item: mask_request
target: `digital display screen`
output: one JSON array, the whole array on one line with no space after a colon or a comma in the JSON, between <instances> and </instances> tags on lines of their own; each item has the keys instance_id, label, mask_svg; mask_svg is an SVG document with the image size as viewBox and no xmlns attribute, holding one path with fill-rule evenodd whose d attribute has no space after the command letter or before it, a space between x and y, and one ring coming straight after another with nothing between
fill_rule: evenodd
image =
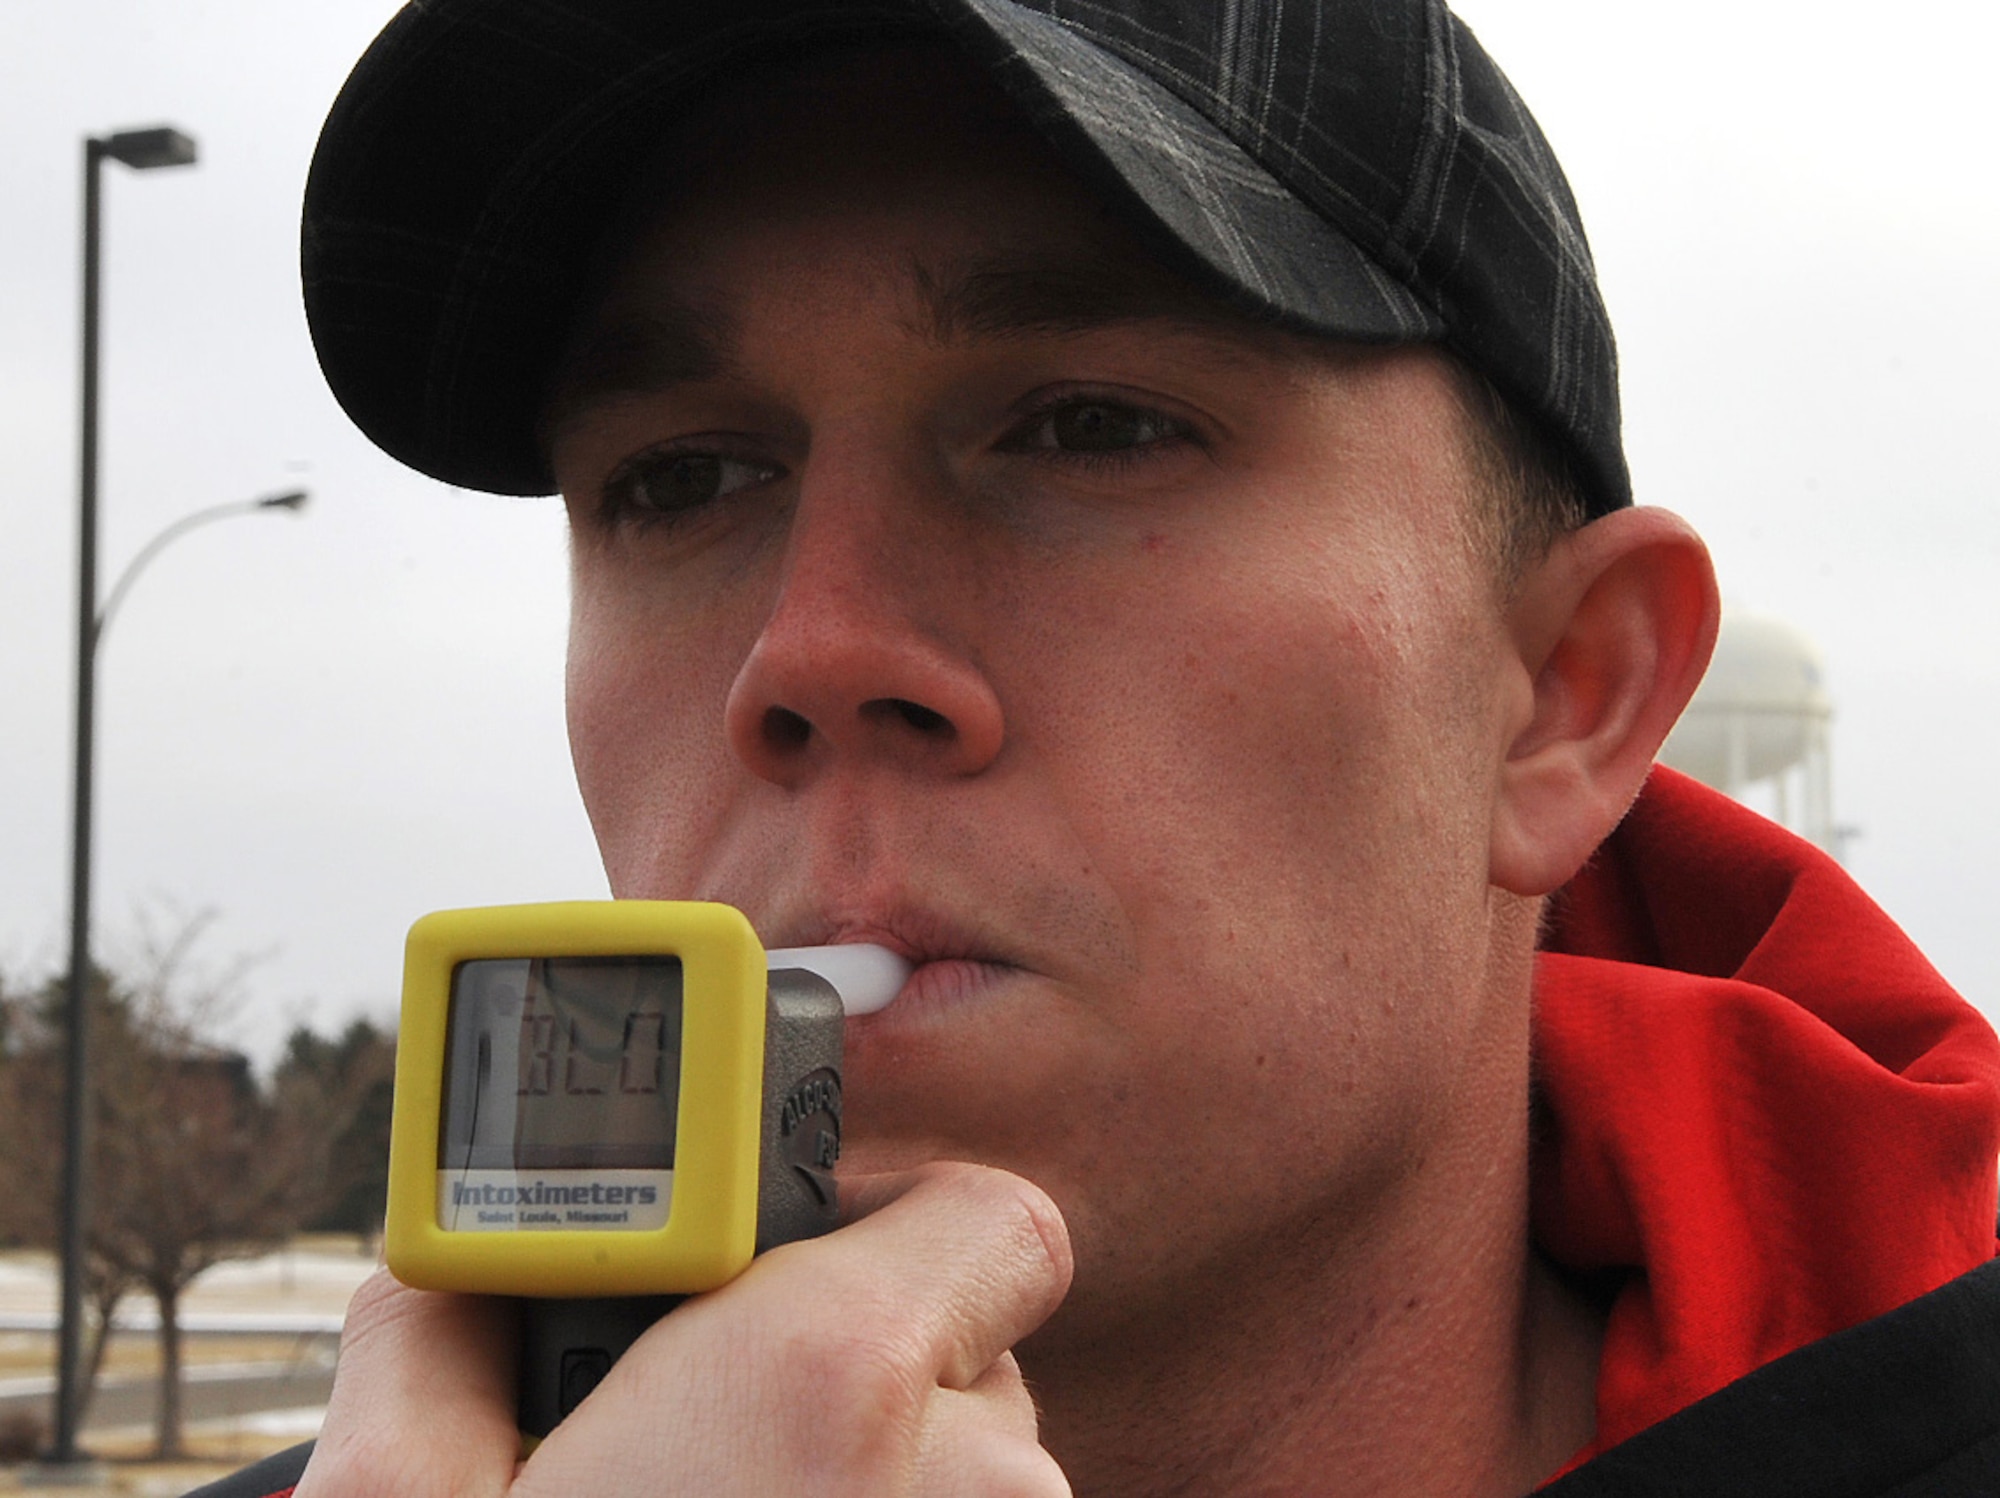
<instances>
[{"instance_id":1,"label":"digital display screen","mask_svg":"<svg viewBox=\"0 0 2000 1498\"><path fill-rule=\"evenodd\" d=\"M683 976L677 957L488 958L458 964L452 981L438 1166L441 1171L664 1171L673 1168L680 1076Z\"/></svg>"}]
</instances>

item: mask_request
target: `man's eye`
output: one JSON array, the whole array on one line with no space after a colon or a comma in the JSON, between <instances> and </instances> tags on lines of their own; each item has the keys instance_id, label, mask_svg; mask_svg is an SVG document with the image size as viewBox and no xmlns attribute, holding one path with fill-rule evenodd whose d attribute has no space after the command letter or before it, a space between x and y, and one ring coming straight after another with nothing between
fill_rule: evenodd
<instances>
[{"instance_id":1,"label":"man's eye","mask_svg":"<svg viewBox=\"0 0 2000 1498\"><path fill-rule=\"evenodd\" d=\"M664 450L642 454L618 468L604 484L604 505L607 518L671 519L778 476L778 467L707 451Z\"/></svg>"},{"instance_id":2,"label":"man's eye","mask_svg":"<svg viewBox=\"0 0 2000 1498\"><path fill-rule=\"evenodd\" d=\"M1119 453L1188 435L1186 425L1161 412L1107 400L1070 400L1042 410L1018 426L1006 445L1019 450L1094 454Z\"/></svg>"}]
</instances>

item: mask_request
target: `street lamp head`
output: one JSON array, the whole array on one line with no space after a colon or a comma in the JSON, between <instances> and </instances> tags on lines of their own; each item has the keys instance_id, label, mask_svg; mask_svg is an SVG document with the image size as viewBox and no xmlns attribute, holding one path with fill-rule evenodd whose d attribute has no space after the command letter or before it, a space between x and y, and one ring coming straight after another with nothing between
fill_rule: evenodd
<instances>
[{"instance_id":1,"label":"street lamp head","mask_svg":"<svg viewBox=\"0 0 2000 1498\"><path fill-rule=\"evenodd\" d=\"M149 128L116 132L101 143L104 154L136 171L193 164L198 159L194 138L172 127L158 126Z\"/></svg>"},{"instance_id":2,"label":"street lamp head","mask_svg":"<svg viewBox=\"0 0 2000 1498\"><path fill-rule=\"evenodd\" d=\"M264 497L255 502L260 509L281 509L297 512L305 507L309 499L309 491L301 489Z\"/></svg>"}]
</instances>

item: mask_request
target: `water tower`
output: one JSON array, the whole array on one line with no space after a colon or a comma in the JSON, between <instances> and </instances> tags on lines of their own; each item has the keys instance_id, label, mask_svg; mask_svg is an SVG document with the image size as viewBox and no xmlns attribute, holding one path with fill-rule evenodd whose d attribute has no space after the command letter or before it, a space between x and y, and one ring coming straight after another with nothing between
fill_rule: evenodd
<instances>
[{"instance_id":1,"label":"water tower","mask_svg":"<svg viewBox=\"0 0 2000 1498\"><path fill-rule=\"evenodd\" d=\"M1768 787L1775 820L1838 856L1840 838L1832 813L1829 743L1832 708L1825 691L1822 657L1809 639L1785 622L1739 609L1725 608L1713 660L1696 694L1660 753L1661 760L1728 794L1755 804L1754 790Z\"/></svg>"}]
</instances>

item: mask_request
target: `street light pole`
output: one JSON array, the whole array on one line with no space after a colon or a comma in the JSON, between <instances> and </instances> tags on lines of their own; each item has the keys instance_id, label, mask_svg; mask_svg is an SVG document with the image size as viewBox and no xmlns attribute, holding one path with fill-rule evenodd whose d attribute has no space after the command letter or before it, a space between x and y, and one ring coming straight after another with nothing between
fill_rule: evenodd
<instances>
[{"instance_id":1,"label":"street light pole","mask_svg":"<svg viewBox=\"0 0 2000 1498\"><path fill-rule=\"evenodd\" d=\"M88 989L90 974L91 799L97 618L96 589L100 261L102 164L107 157L139 171L194 163L195 141L172 127L153 127L84 141L84 224L81 376L79 572L69 985L66 997L65 1150L61 1245L62 1279L53 1463L78 1464L84 1252L87 1220L88 1072Z\"/></svg>"},{"instance_id":2,"label":"street light pole","mask_svg":"<svg viewBox=\"0 0 2000 1498\"><path fill-rule=\"evenodd\" d=\"M193 529L218 520L267 511L301 512L309 500L308 490L293 490L244 501L227 502L195 511L173 522L147 542L126 566L109 591L101 608L97 610L93 627L93 649L99 645L114 613L145 566L172 542Z\"/></svg>"}]
</instances>

